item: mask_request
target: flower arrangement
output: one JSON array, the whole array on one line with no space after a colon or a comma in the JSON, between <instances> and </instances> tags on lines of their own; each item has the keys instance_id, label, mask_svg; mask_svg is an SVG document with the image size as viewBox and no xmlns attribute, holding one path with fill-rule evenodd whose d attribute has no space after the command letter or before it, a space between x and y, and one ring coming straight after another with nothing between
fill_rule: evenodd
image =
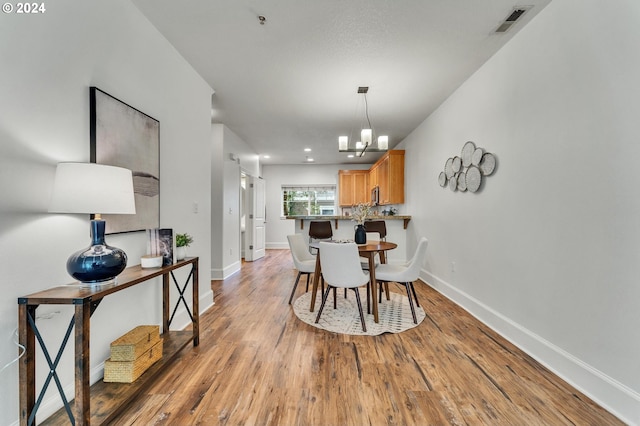
<instances>
[{"instance_id":1,"label":"flower arrangement","mask_svg":"<svg viewBox=\"0 0 640 426\"><path fill-rule=\"evenodd\" d=\"M372 215L372 210L369 204L362 203L352 207L352 216L354 221L359 225L363 225L365 220Z\"/></svg>"}]
</instances>

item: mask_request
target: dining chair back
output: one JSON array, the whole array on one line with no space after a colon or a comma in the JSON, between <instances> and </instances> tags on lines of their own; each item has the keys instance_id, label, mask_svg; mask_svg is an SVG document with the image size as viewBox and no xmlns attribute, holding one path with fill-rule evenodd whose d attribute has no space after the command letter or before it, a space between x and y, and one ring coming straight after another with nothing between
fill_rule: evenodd
<instances>
[{"instance_id":1,"label":"dining chair back","mask_svg":"<svg viewBox=\"0 0 640 426\"><path fill-rule=\"evenodd\" d=\"M309 287L310 275L315 272L316 259L307 249L307 245L302 234L293 234L287 236L288 241L295 268L299 271L293 287L289 301L290 305L294 295L301 276L306 274L307 282L307 292Z\"/></svg>"},{"instance_id":2,"label":"dining chair back","mask_svg":"<svg viewBox=\"0 0 640 426\"><path fill-rule=\"evenodd\" d=\"M367 332L358 288L365 285L369 282L369 275L364 273L361 268L359 258L357 245L353 243L320 242L320 262L323 275L327 283L327 287L324 293L321 305L316 318L316 323L318 323L323 310L331 288L342 288L354 290L359 311L363 331Z\"/></svg>"},{"instance_id":3,"label":"dining chair back","mask_svg":"<svg viewBox=\"0 0 640 426\"><path fill-rule=\"evenodd\" d=\"M381 264L377 266L375 272L376 280L380 283L396 282L404 285L406 289L413 317L414 323L417 323L417 320L413 303L412 294L417 307L420 307L416 292L415 293L414 283L419 277L421 267L425 257L428 241L425 237L422 237L412 258L404 264L399 265L393 264ZM382 286L380 286L380 295L382 291Z\"/></svg>"},{"instance_id":4,"label":"dining chair back","mask_svg":"<svg viewBox=\"0 0 640 426\"><path fill-rule=\"evenodd\" d=\"M327 220L321 221L311 221L309 225L309 242L332 239L333 235L331 222ZM312 252L311 248L309 251Z\"/></svg>"}]
</instances>

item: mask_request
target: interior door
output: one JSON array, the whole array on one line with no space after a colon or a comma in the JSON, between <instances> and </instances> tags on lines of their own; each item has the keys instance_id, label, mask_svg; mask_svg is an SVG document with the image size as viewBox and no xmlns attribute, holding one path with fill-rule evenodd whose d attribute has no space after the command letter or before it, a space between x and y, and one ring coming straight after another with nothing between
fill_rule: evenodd
<instances>
[{"instance_id":1,"label":"interior door","mask_svg":"<svg viewBox=\"0 0 640 426\"><path fill-rule=\"evenodd\" d=\"M247 213L246 228L245 261L253 261L259 259L265 256L265 214L266 210L265 201L265 182L262 178L258 178L251 176L247 176L247 198L248 204Z\"/></svg>"}]
</instances>

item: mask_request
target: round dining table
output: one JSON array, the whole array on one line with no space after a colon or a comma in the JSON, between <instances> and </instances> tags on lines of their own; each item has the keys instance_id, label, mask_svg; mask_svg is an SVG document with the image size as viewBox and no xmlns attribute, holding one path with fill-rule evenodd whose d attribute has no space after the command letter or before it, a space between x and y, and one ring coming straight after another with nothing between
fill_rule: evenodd
<instances>
[{"instance_id":1,"label":"round dining table","mask_svg":"<svg viewBox=\"0 0 640 426\"><path fill-rule=\"evenodd\" d=\"M370 279L370 284L367 288L367 306L369 306L370 299L375 322L379 323L378 312L378 301L376 295L375 260L375 254L380 252L380 259L382 263L386 263L386 257L385 252L396 248L398 244L386 241L375 241L371 240L363 244L358 244L359 255L368 259L368 263ZM319 242L313 242L308 245L312 248L318 249L317 251L310 307L310 311L314 312L317 291L321 274Z\"/></svg>"}]
</instances>

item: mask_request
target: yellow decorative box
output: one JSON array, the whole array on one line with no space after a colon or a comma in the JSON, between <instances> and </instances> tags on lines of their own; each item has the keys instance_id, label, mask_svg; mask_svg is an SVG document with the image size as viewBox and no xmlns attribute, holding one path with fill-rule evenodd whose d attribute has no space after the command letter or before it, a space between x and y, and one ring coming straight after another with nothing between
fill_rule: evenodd
<instances>
[{"instance_id":1,"label":"yellow decorative box","mask_svg":"<svg viewBox=\"0 0 640 426\"><path fill-rule=\"evenodd\" d=\"M155 345L150 348L140 356L132 361L114 361L110 359L105 361L104 376L104 382L130 383L134 381L156 362L162 358L163 344L162 338Z\"/></svg>"},{"instance_id":2,"label":"yellow decorative box","mask_svg":"<svg viewBox=\"0 0 640 426\"><path fill-rule=\"evenodd\" d=\"M160 339L158 326L142 325L135 328L111 343L111 361L133 361L154 346Z\"/></svg>"}]
</instances>

